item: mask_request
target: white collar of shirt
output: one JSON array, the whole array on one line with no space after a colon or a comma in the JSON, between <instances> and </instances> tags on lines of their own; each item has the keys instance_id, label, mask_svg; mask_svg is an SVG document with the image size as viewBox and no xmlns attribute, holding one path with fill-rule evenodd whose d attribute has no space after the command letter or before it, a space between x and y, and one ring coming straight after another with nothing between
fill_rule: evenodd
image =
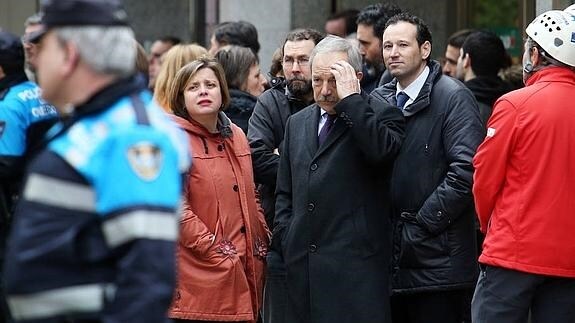
<instances>
[{"instance_id":1,"label":"white collar of shirt","mask_svg":"<svg viewBox=\"0 0 575 323\"><path fill-rule=\"evenodd\" d=\"M420 74L415 80L404 89L401 88L399 82L397 82L396 89L396 97L399 92L403 92L408 95L409 99L405 102L404 108L414 102L426 81L428 76L429 76L430 70L428 66L425 66L424 70Z\"/></svg>"}]
</instances>

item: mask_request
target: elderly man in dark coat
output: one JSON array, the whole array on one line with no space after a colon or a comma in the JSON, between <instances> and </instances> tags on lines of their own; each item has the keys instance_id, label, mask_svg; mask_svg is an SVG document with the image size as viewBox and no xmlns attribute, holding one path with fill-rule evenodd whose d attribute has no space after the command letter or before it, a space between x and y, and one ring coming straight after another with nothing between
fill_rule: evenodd
<instances>
[{"instance_id":1,"label":"elderly man in dark coat","mask_svg":"<svg viewBox=\"0 0 575 323\"><path fill-rule=\"evenodd\" d=\"M312 76L315 104L293 115L288 121L281 153L276 194L276 217L272 248L282 254L287 270L288 302L288 321L302 323L336 322L343 323L390 322L388 265L390 257L391 233L388 206L388 181L392 163L400 148L404 131L404 119L397 108L360 93L361 57L357 49L346 40L330 35L317 44L311 55Z\"/></svg>"}]
</instances>

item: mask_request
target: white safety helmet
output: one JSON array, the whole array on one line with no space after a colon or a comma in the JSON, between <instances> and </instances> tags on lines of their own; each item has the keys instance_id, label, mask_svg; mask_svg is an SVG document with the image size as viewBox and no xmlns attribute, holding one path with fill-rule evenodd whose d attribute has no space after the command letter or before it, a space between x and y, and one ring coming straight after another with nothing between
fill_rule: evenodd
<instances>
[{"instance_id":1,"label":"white safety helmet","mask_svg":"<svg viewBox=\"0 0 575 323\"><path fill-rule=\"evenodd\" d=\"M566 11L552 10L540 15L532 21L526 29L526 34L533 40L540 45L542 49L554 59L569 66L575 67L575 16Z\"/></svg>"}]
</instances>

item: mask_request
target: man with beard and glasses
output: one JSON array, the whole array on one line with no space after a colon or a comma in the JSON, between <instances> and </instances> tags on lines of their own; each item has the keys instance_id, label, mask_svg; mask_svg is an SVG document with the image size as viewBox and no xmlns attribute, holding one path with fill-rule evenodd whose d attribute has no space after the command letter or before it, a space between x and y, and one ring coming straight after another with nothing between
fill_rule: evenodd
<instances>
[{"instance_id":1,"label":"man with beard and glasses","mask_svg":"<svg viewBox=\"0 0 575 323\"><path fill-rule=\"evenodd\" d=\"M292 31L287 35L282 48L282 61L283 71L286 81L285 83L280 82L259 96L249 123L247 135L251 148L255 179L257 183L268 226L272 229L275 207L275 199L274 194L279 161L279 147L283 140L286 121L288 117L314 102L311 80L311 70L309 62L309 56L317 43L323 39L323 34L313 29L297 29ZM264 322L285 322L284 315L286 298L285 293L285 270L281 256L271 251L267 257L267 273L264 300Z\"/></svg>"}]
</instances>

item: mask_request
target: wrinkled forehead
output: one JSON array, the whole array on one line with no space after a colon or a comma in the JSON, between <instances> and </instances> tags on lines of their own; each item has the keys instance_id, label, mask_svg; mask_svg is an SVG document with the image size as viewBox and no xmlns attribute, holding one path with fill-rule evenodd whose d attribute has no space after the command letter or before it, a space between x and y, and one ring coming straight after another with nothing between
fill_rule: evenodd
<instances>
[{"instance_id":1,"label":"wrinkled forehead","mask_svg":"<svg viewBox=\"0 0 575 323\"><path fill-rule=\"evenodd\" d=\"M331 66L337 62L342 60L344 61L348 61L348 57L346 52L325 52L323 53L319 53L314 56L312 64L312 74L315 76L323 75L326 76L332 75L331 72Z\"/></svg>"},{"instance_id":2,"label":"wrinkled forehead","mask_svg":"<svg viewBox=\"0 0 575 323\"><path fill-rule=\"evenodd\" d=\"M284 46L284 50L283 55L292 57L305 56L309 56L311 52L315 46L314 42L311 40L301 40L291 41L287 40Z\"/></svg>"}]
</instances>

